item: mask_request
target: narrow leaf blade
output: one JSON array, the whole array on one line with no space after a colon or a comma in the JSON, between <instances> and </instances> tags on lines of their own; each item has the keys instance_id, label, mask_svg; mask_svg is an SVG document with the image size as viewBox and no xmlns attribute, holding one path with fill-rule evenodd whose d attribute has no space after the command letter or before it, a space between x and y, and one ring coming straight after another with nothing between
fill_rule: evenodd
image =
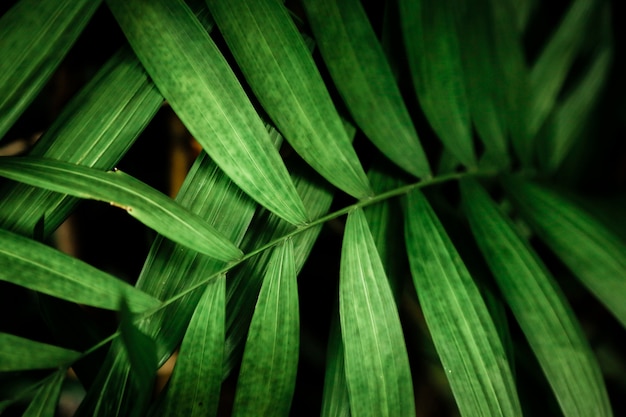
<instances>
[{"instance_id":1,"label":"narrow leaf blade","mask_svg":"<svg viewBox=\"0 0 626 417\"><path fill-rule=\"evenodd\" d=\"M343 2L309 0L304 2L309 22L325 62L340 93L357 124L369 138L389 159L408 172L418 177L428 177L431 173L429 165L387 59L362 6L358 0L342 1ZM394 139L388 140L391 133Z\"/></svg>"},{"instance_id":2,"label":"narrow leaf blade","mask_svg":"<svg viewBox=\"0 0 626 417\"><path fill-rule=\"evenodd\" d=\"M52 375L48 379L44 384L37 392L35 396L22 416L23 417L54 417L56 412L63 382L64 382L67 370L63 368L57 371Z\"/></svg>"},{"instance_id":3,"label":"narrow leaf blade","mask_svg":"<svg viewBox=\"0 0 626 417\"><path fill-rule=\"evenodd\" d=\"M73 302L109 309L117 309L121 296L126 296L133 310L140 311L159 305L159 301L125 282L99 270L77 259L64 254L52 248L35 241L7 231L0 229L0 280L10 282L40 292Z\"/></svg>"},{"instance_id":4,"label":"narrow leaf blade","mask_svg":"<svg viewBox=\"0 0 626 417\"><path fill-rule=\"evenodd\" d=\"M247 416L266 415L285 416L289 414L296 376L299 346L299 314L297 286L292 240L288 240L283 244L276 247L262 286L251 323L238 381L233 412L233 416Z\"/></svg>"},{"instance_id":5,"label":"narrow leaf blade","mask_svg":"<svg viewBox=\"0 0 626 417\"><path fill-rule=\"evenodd\" d=\"M35 186L83 198L88 198L108 202L125 210L144 224L171 239L205 254L227 261L233 260L242 256L242 252L232 243L197 215L175 203L166 196L136 179L119 171L106 172L65 162L33 157L5 157L0 160L0 175Z\"/></svg>"},{"instance_id":6,"label":"narrow leaf blade","mask_svg":"<svg viewBox=\"0 0 626 417\"><path fill-rule=\"evenodd\" d=\"M599 366L568 303L546 268L524 239L516 232L511 221L504 216L487 194L476 182L468 180L461 183L465 208L475 237L492 271L501 290L531 346L551 386L565 416L611 416L611 409Z\"/></svg>"},{"instance_id":7,"label":"narrow leaf blade","mask_svg":"<svg viewBox=\"0 0 626 417\"><path fill-rule=\"evenodd\" d=\"M359 208L348 215L342 248L340 275L340 308L341 330L344 349L345 372L352 414L356 416L395 416L414 415L413 387L404 338L396 304L363 211Z\"/></svg>"},{"instance_id":8,"label":"narrow leaf blade","mask_svg":"<svg viewBox=\"0 0 626 417\"><path fill-rule=\"evenodd\" d=\"M256 112L228 64L191 10L180 0L160 0L148 2L140 0L109 0L108 4L134 50L159 89L186 126L207 152L233 181L254 199L291 223L298 224L308 221L306 212L280 157Z\"/></svg>"},{"instance_id":9,"label":"narrow leaf blade","mask_svg":"<svg viewBox=\"0 0 626 417\"><path fill-rule=\"evenodd\" d=\"M100 0L20 0L0 20L0 55L2 59L0 63L0 140L43 87L61 61L80 34L101 2Z\"/></svg>"},{"instance_id":10,"label":"narrow leaf blade","mask_svg":"<svg viewBox=\"0 0 626 417\"><path fill-rule=\"evenodd\" d=\"M462 416L518 416L522 414L514 383L505 352L496 329L477 287L427 200L418 189L408 194L406 201L406 212L405 235L412 276L423 313Z\"/></svg>"},{"instance_id":11,"label":"narrow leaf blade","mask_svg":"<svg viewBox=\"0 0 626 417\"><path fill-rule=\"evenodd\" d=\"M509 178L505 183L507 193L520 213L538 235L571 270L581 281L610 311L626 328L626 306L623 295L626 291L626 245L590 215L557 193L519 179Z\"/></svg>"},{"instance_id":12,"label":"narrow leaf blade","mask_svg":"<svg viewBox=\"0 0 626 417\"><path fill-rule=\"evenodd\" d=\"M66 349L48 344L34 341L6 333L0 333L0 371L4 372L9 371L54 368L61 366L66 366L70 364L80 357L80 353L75 351Z\"/></svg>"}]
</instances>

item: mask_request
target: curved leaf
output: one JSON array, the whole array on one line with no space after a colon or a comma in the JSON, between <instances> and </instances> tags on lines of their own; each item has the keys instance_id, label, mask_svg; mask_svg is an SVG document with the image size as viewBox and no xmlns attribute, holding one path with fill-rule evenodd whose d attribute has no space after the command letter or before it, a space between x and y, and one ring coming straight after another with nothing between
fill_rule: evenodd
<instances>
[{"instance_id":1,"label":"curved leaf","mask_svg":"<svg viewBox=\"0 0 626 417\"><path fill-rule=\"evenodd\" d=\"M531 346L552 388L565 416L611 416L611 408L599 366L569 304L546 268L525 240L516 232L512 222L503 215L486 193L475 181L466 180L461 182L464 204L475 237L492 271L501 290Z\"/></svg>"},{"instance_id":2,"label":"curved leaf","mask_svg":"<svg viewBox=\"0 0 626 417\"><path fill-rule=\"evenodd\" d=\"M29 152L30 156L46 157L101 169L111 169L120 160L161 106L163 98L128 47L124 48L110 59L97 74L70 102ZM5 182L0 185L0 223L2 227L23 235L32 236L35 227L44 217L43 238L49 236L66 218L77 202L75 198L20 183Z\"/></svg>"},{"instance_id":3,"label":"curved leaf","mask_svg":"<svg viewBox=\"0 0 626 417\"><path fill-rule=\"evenodd\" d=\"M66 369L60 369L50 376L47 379L42 387L40 387L35 396L22 416L23 417L54 417L57 410L57 407L61 390L67 371Z\"/></svg>"},{"instance_id":4,"label":"curved leaf","mask_svg":"<svg viewBox=\"0 0 626 417\"><path fill-rule=\"evenodd\" d=\"M0 159L0 175L17 181L82 198L88 198L106 202L126 210L129 214L166 237L207 255L229 262L240 257L244 254L232 243L199 216L174 202L163 194L138 180L119 171L104 172L91 168L49 159L30 157L5 157Z\"/></svg>"},{"instance_id":5,"label":"curved leaf","mask_svg":"<svg viewBox=\"0 0 626 417\"><path fill-rule=\"evenodd\" d=\"M44 86L92 16L100 4L101 0L19 0L0 20L0 77L0 140Z\"/></svg>"},{"instance_id":6,"label":"curved leaf","mask_svg":"<svg viewBox=\"0 0 626 417\"><path fill-rule=\"evenodd\" d=\"M342 247L340 274L340 298L339 302L342 338L344 350L345 373L350 401L350 408L353 416L406 416L415 415L415 409L412 380L405 343L397 307L365 216L360 208L348 214Z\"/></svg>"},{"instance_id":7,"label":"curved leaf","mask_svg":"<svg viewBox=\"0 0 626 417\"><path fill-rule=\"evenodd\" d=\"M70 364L79 358L81 354L75 351L66 349L48 344L34 341L13 335L0 332L0 371L4 372L6 371L27 370L53 368Z\"/></svg>"},{"instance_id":8,"label":"curved leaf","mask_svg":"<svg viewBox=\"0 0 626 417\"><path fill-rule=\"evenodd\" d=\"M242 0L220 1L206 0L222 34L255 94L278 128L293 147L312 167L334 185L356 198L364 198L372 194L367 178L346 133L309 51L281 2L274 0Z\"/></svg>"},{"instance_id":9,"label":"curved leaf","mask_svg":"<svg viewBox=\"0 0 626 417\"><path fill-rule=\"evenodd\" d=\"M508 178L505 182L505 188L519 212L532 228L595 296L611 311L624 327L626 327L626 304L623 299L626 292L626 244L620 240L595 219L558 194L536 185L513 178Z\"/></svg>"},{"instance_id":10,"label":"curved leaf","mask_svg":"<svg viewBox=\"0 0 626 417\"><path fill-rule=\"evenodd\" d=\"M183 339L173 372L166 391L164 400L156 414L164 416L197 417L207 417L216 415L220 396L220 391L223 374L223 364L225 333L225 277L220 277L210 283L205 290L195 310Z\"/></svg>"},{"instance_id":11,"label":"curved leaf","mask_svg":"<svg viewBox=\"0 0 626 417\"><path fill-rule=\"evenodd\" d=\"M399 4L401 25L407 51L407 59L412 73L413 81L421 107L433 129L449 151L466 167L476 167L476 159L473 143L469 110L464 83L461 53L456 25L456 15L459 4L457 0L430 1L426 0L401 0Z\"/></svg>"},{"instance_id":12,"label":"curved leaf","mask_svg":"<svg viewBox=\"0 0 626 417\"><path fill-rule=\"evenodd\" d=\"M128 298L129 303L135 311L141 311L158 305L159 301L130 285L81 261L35 241L0 229L0 280L10 282L37 291L70 301L87 305L109 309L117 309L120 299L123 295Z\"/></svg>"},{"instance_id":13,"label":"curved leaf","mask_svg":"<svg viewBox=\"0 0 626 417\"><path fill-rule=\"evenodd\" d=\"M275 248L264 279L251 323L238 381L232 415L236 417L266 415L285 416L289 414L295 383L299 350L299 314L297 284L292 241L288 239L285 243Z\"/></svg>"},{"instance_id":14,"label":"curved leaf","mask_svg":"<svg viewBox=\"0 0 626 417\"><path fill-rule=\"evenodd\" d=\"M232 180L255 200L291 223L298 224L308 221L306 212L277 151L274 147L261 121L230 67L198 20L182 0L109 0L108 4L134 50L159 89L188 129L211 157Z\"/></svg>"},{"instance_id":15,"label":"curved leaf","mask_svg":"<svg viewBox=\"0 0 626 417\"><path fill-rule=\"evenodd\" d=\"M492 319L475 283L474 283L451 241L426 199L418 189L407 195L405 215L405 235L412 276L425 319L462 416L518 416L522 414L513 379L504 349Z\"/></svg>"},{"instance_id":16,"label":"curved leaf","mask_svg":"<svg viewBox=\"0 0 626 417\"><path fill-rule=\"evenodd\" d=\"M381 46L369 22L366 14L359 0L337 2L333 1L309 0L304 2L309 22L320 50L336 86L357 124L370 139L388 158L408 172L418 177L427 177L431 175L431 171L414 126Z\"/></svg>"}]
</instances>

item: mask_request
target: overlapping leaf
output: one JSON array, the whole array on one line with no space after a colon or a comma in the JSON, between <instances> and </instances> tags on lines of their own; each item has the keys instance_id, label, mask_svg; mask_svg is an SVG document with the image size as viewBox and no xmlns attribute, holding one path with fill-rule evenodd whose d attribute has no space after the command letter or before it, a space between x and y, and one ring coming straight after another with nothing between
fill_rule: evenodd
<instances>
[{"instance_id":1,"label":"overlapping leaf","mask_svg":"<svg viewBox=\"0 0 626 417\"><path fill-rule=\"evenodd\" d=\"M150 81L140 64L128 49L124 48L110 59L97 74L68 104L50 128L35 144L29 155L56 159L102 169L111 169L119 161L154 115L162 103L162 96ZM73 208L77 200L71 197L21 183L5 182L0 185L0 225L22 235L32 236L35 226L43 219L43 238L47 236L59 226Z\"/></svg>"},{"instance_id":2,"label":"overlapping leaf","mask_svg":"<svg viewBox=\"0 0 626 417\"><path fill-rule=\"evenodd\" d=\"M448 149L464 166L471 167L476 166L476 158L473 144L469 108L464 83L462 62L455 14L459 5L457 0L428 1L424 0L400 0L400 17L406 48L406 55L411 71L416 92L422 109L435 132Z\"/></svg>"},{"instance_id":3,"label":"overlapping leaf","mask_svg":"<svg viewBox=\"0 0 626 417\"><path fill-rule=\"evenodd\" d=\"M292 240L286 240L284 244L277 246L274 250L258 298L249 331L238 380L233 413L234 417L265 415L288 416L295 384L299 350L299 313L297 283Z\"/></svg>"},{"instance_id":4,"label":"overlapping leaf","mask_svg":"<svg viewBox=\"0 0 626 417\"><path fill-rule=\"evenodd\" d=\"M318 46L336 85L357 124L370 139L388 158L408 172L418 177L430 176L430 168L407 109L381 46L359 1L353 0L340 2L309 0L304 2L308 17Z\"/></svg>"},{"instance_id":5,"label":"overlapping leaf","mask_svg":"<svg viewBox=\"0 0 626 417\"><path fill-rule=\"evenodd\" d=\"M141 0L109 0L108 4L134 50L159 89L186 126L211 157L232 180L254 199L291 223L298 224L307 222L307 215L279 155L249 100L228 64L191 10L180 0L162 0L146 2Z\"/></svg>"},{"instance_id":6,"label":"overlapping leaf","mask_svg":"<svg viewBox=\"0 0 626 417\"><path fill-rule=\"evenodd\" d=\"M57 410L57 407L62 386L67 372L66 369L60 369L47 378L42 387L40 387L35 396L22 416L23 417L54 417Z\"/></svg>"},{"instance_id":7,"label":"overlapping leaf","mask_svg":"<svg viewBox=\"0 0 626 417\"><path fill-rule=\"evenodd\" d=\"M612 313L626 328L626 304L623 296L626 292L626 245L599 222L565 198L555 192L515 178L508 178L505 183L505 187L515 206L532 228L583 283Z\"/></svg>"},{"instance_id":8,"label":"overlapping leaf","mask_svg":"<svg viewBox=\"0 0 626 417\"><path fill-rule=\"evenodd\" d=\"M92 16L102 1L98 0L19 0L0 20L0 54L1 58L0 63L0 140L8 130L44 86Z\"/></svg>"},{"instance_id":9,"label":"overlapping leaf","mask_svg":"<svg viewBox=\"0 0 626 417\"><path fill-rule=\"evenodd\" d=\"M243 255L238 248L199 216L172 201L168 197L131 176L127 175L120 171L104 172L90 168L59 161L30 157L5 157L0 160L0 175L32 185L82 198L89 198L107 202L123 209L149 227L171 239L205 254L226 261L237 259Z\"/></svg>"},{"instance_id":10,"label":"overlapping leaf","mask_svg":"<svg viewBox=\"0 0 626 417\"><path fill-rule=\"evenodd\" d=\"M340 274L340 294L339 305L344 356L346 380L350 399L350 408L353 416L407 416L415 414L412 381L403 333L395 301L363 211L358 209L348 214L342 247Z\"/></svg>"},{"instance_id":11,"label":"overlapping leaf","mask_svg":"<svg viewBox=\"0 0 626 417\"><path fill-rule=\"evenodd\" d=\"M405 237L413 279L423 313L462 416L518 416L522 414L515 386L504 350L496 329L477 287L427 200L418 189L408 194L406 201Z\"/></svg>"},{"instance_id":12,"label":"overlapping leaf","mask_svg":"<svg viewBox=\"0 0 626 417\"><path fill-rule=\"evenodd\" d=\"M293 147L314 169L339 188L357 198L363 198L372 194L365 174L345 132L343 125L312 59L311 55L282 3L274 0L235 0L226 2L208 0L209 7L223 36L255 94L278 128Z\"/></svg>"},{"instance_id":13,"label":"overlapping leaf","mask_svg":"<svg viewBox=\"0 0 626 417\"><path fill-rule=\"evenodd\" d=\"M74 351L48 344L34 341L6 333L0 333L0 371L4 372L7 371L55 368L73 363L80 356L79 352Z\"/></svg>"},{"instance_id":14,"label":"overlapping leaf","mask_svg":"<svg viewBox=\"0 0 626 417\"><path fill-rule=\"evenodd\" d=\"M323 393L321 417L350 417L350 402L346 380L344 358L344 352L338 315L336 312L332 322L326 358L327 360L325 371L324 388Z\"/></svg>"},{"instance_id":15,"label":"overlapping leaf","mask_svg":"<svg viewBox=\"0 0 626 417\"><path fill-rule=\"evenodd\" d=\"M117 309L121 296L126 296L133 310L138 311L144 310L158 305L159 301L125 282L114 277L75 258L71 257L45 245L4 230L0 228L0 280L7 281L34 290L70 301L97 307L112 309Z\"/></svg>"},{"instance_id":16,"label":"overlapping leaf","mask_svg":"<svg viewBox=\"0 0 626 417\"><path fill-rule=\"evenodd\" d=\"M484 190L475 182L468 180L461 182L464 203L473 232L480 247L508 304L515 315L551 386L565 416L608 416L612 414L607 394L598 364L567 301L543 264L527 243L515 230L511 221L505 218Z\"/></svg>"}]
</instances>

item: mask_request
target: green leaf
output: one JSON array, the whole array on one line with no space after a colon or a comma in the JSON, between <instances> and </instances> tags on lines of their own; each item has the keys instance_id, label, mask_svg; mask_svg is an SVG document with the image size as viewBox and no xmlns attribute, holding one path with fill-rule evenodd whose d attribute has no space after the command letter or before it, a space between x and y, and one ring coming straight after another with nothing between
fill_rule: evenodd
<instances>
[{"instance_id":1,"label":"green leaf","mask_svg":"<svg viewBox=\"0 0 626 417\"><path fill-rule=\"evenodd\" d=\"M505 182L506 191L524 219L539 236L570 269L593 294L611 311L624 327L626 327L626 304L623 296L626 292L626 244L610 232L605 226L578 207L557 193L530 183L509 177Z\"/></svg>"},{"instance_id":2,"label":"green leaf","mask_svg":"<svg viewBox=\"0 0 626 417\"><path fill-rule=\"evenodd\" d=\"M459 39L456 27L457 0L428 1L424 0L401 0L399 4L401 25L407 50L407 57L417 95L423 111L433 129L449 151L466 167L476 167L476 158L473 145L470 116L464 83Z\"/></svg>"},{"instance_id":3,"label":"green leaf","mask_svg":"<svg viewBox=\"0 0 626 417\"><path fill-rule=\"evenodd\" d=\"M284 244L275 247L259 296L251 323L236 390L233 416L251 416L264 415L285 416L289 415L297 368L299 348L299 314L297 284L292 240L286 240Z\"/></svg>"},{"instance_id":4,"label":"green leaf","mask_svg":"<svg viewBox=\"0 0 626 417\"><path fill-rule=\"evenodd\" d=\"M225 277L221 277L212 281L204 291L192 317L181 345L174 369L165 394L164 401L160 407L159 415L188 417L199 416L216 416L220 395L220 391L223 373L223 365L225 330Z\"/></svg>"},{"instance_id":5,"label":"green leaf","mask_svg":"<svg viewBox=\"0 0 626 417\"><path fill-rule=\"evenodd\" d=\"M476 285L473 281L450 239L424 196L418 189L407 195L405 215L405 235L412 276L425 319L462 416L518 416L522 414L514 383L504 349L492 319Z\"/></svg>"},{"instance_id":6,"label":"green leaf","mask_svg":"<svg viewBox=\"0 0 626 417\"><path fill-rule=\"evenodd\" d=\"M148 2L141 0L109 0L108 4L134 50L159 89L182 121L211 157L232 180L255 200L294 225L307 222L307 215L279 155L245 92L230 67L196 17L181 0L157 0Z\"/></svg>"},{"instance_id":7,"label":"green leaf","mask_svg":"<svg viewBox=\"0 0 626 417\"><path fill-rule=\"evenodd\" d=\"M531 136L536 134L547 117L554 107L558 96L571 66L588 34L589 23L599 2L592 0L575 0L571 5L565 16L532 68L530 76L533 95L532 111L530 112L529 127Z\"/></svg>"},{"instance_id":8,"label":"green leaf","mask_svg":"<svg viewBox=\"0 0 626 417\"><path fill-rule=\"evenodd\" d=\"M80 357L81 353L52 345L35 341L9 334L0 332L0 372L23 370L27 370L53 368L69 365Z\"/></svg>"},{"instance_id":9,"label":"green leaf","mask_svg":"<svg viewBox=\"0 0 626 417\"><path fill-rule=\"evenodd\" d=\"M0 175L17 181L82 198L88 198L106 202L126 210L129 214L166 237L207 255L226 261L237 259L243 255L238 248L199 216L172 201L168 197L131 176L119 171L103 172L95 169L49 159L30 157L5 157L0 160Z\"/></svg>"},{"instance_id":10,"label":"green leaf","mask_svg":"<svg viewBox=\"0 0 626 417\"><path fill-rule=\"evenodd\" d=\"M97 0L20 0L0 19L0 54L1 58L0 63L0 140L5 134L44 86L92 16L101 2Z\"/></svg>"},{"instance_id":11,"label":"green leaf","mask_svg":"<svg viewBox=\"0 0 626 417\"><path fill-rule=\"evenodd\" d=\"M88 84L72 99L52 125L35 144L28 155L56 159L101 169L111 169L119 161L155 114L164 100L130 50L123 49L111 58ZM49 236L69 214L78 199L21 183L3 182L0 186L0 225L4 228L31 237L35 226L43 219L43 237Z\"/></svg>"},{"instance_id":12,"label":"green leaf","mask_svg":"<svg viewBox=\"0 0 626 417\"><path fill-rule=\"evenodd\" d=\"M342 249L340 273L340 298L339 303L346 378L350 400L350 407L353 416L404 416L415 415L415 409L412 380L404 338L396 304L366 219L362 210L358 209L349 213L346 224Z\"/></svg>"},{"instance_id":13,"label":"green leaf","mask_svg":"<svg viewBox=\"0 0 626 417\"><path fill-rule=\"evenodd\" d=\"M505 217L483 189L475 181L465 180L460 183L464 205L475 237L507 302L526 336L551 386L565 416L610 416L611 408L599 366L567 300L546 268L527 242L517 233L511 221Z\"/></svg>"},{"instance_id":14,"label":"green leaf","mask_svg":"<svg viewBox=\"0 0 626 417\"><path fill-rule=\"evenodd\" d=\"M323 393L321 417L350 417L350 400L346 380L344 358L344 352L338 316L336 312L332 320L327 352L326 357L326 364Z\"/></svg>"},{"instance_id":15,"label":"green leaf","mask_svg":"<svg viewBox=\"0 0 626 417\"><path fill-rule=\"evenodd\" d=\"M283 4L275 0L242 0L220 1L206 0L220 30L253 91L278 128L293 147L312 167L334 185L356 198L365 198L372 194L368 181L346 133L309 51Z\"/></svg>"},{"instance_id":16,"label":"green leaf","mask_svg":"<svg viewBox=\"0 0 626 417\"><path fill-rule=\"evenodd\" d=\"M64 254L50 247L4 230L0 229L0 280L5 281L66 300L101 308L116 309L121 296L126 296L134 311L140 311L157 306L159 301L132 286L77 259Z\"/></svg>"},{"instance_id":17,"label":"green leaf","mask_svg":"<svg viewBox=\"0 0 626 417\"><path fill-rule=\"evenodd\" d=\"M133 386L135 394L133 400L133 405L130 416L143 416L146 408L151 397L158 364L155 341L150 337L141 331L134 322L135 317L130 311L125 299L122 299L120 310L120 327L121 339L130 363L131 367L130 381Z\"/></svg>"},{"instance_id":18,"label":"green leaf","mask_svg":"<svg viewBox=\"0 0 626 417\"><path fill-rule=\"evenodd\" d=\"M304 2L309 22L323 57L333 79L354 120L368 137L388 158L408 172L418 177L429 177L431 173L429 165L387 59L363 8L358 0L342 1L343 2L309 0ZM388 137L393 134L393 141Z\"/></svg>"},{"instance_id":19,"label":"green leaf","mask_svg":"<svg viewBox=\"0 0 626 417\"><path fill-rule=\"evenodd\" d=\"M570 92L564 100L556 106L553 119L549 120L552 124L548 126L549 134L540 142L543 146L539 148L539 157L546 172L553 172L558 169L578 139L582 137L581 132L589 118L592 108L596 103L600 92L606 81L613 52L605 46L596 56L590 67L574 90Z\"/></svg>"},{"instance_id":20,"label":"green leaf","mask_svg":"<svg viewBox=\"0 0 626 417\"><path fill-rule=\"evenodd\" d=\"M50 376L41 388L37 392L35 396L22 416L23 417L54 417L56 412L63 382L64 382L67 371L66 369L60 369Z\"/></svg>"}]
</instances>

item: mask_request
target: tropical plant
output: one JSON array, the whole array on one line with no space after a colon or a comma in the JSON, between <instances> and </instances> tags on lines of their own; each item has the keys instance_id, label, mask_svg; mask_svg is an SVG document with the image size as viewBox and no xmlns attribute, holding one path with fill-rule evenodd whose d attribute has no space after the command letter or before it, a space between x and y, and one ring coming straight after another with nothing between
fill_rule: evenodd
<instances>
[{"instance_id":1,"label":"tropical plant","mask_svg":"<svg viewBox=\"0 0 626 417\"><path fill-rule=\"evenodd\" d=\"M359 0L306 0L286 4L273 0L106 0L19 0L0 21L0 138L12 140L11 128L32 104L98 8L109 8L128 41L69 102L26 155L0 157L0 277L4 288L23 287L34 293L51 337L0 330L1 411L23 410L25 416L53 416L70 367L86 391L76 416L198 416L223 415L306 415L292 400L318 381L302 381L305 363L325 367L319 386L321 404L307 414L400 417L428 414L423 381L436 385L439 397L452 393L448 405L463 416L515 416L537 413L570 416L608 416L613 414L597 352L570 303L589 292L603 305L602 319L626 325L626 245L605 224L595 219L575 196L577 178L586 174L585 152L593 146L594 112L610 73L613 53L610 5L602 1L572 0L545 31L546 5L533 1L390 0L365 9ZM52 235L83 199L97 200L120 208L157 233L138 277L131 283L59 251L52 244ZM169 106L203 148L174 199L115 167L163 106ZM313 303L328 337L312 337L300 323L303 305ZM305 263L322 238L340 242L340 249L327 260ZM102 309L116 312L115 329L110 331L92 316ZM154 388L158 368L176 361L164 389ZM311 352L324 344L325 361Z\"/></svg>"}]
</instances>

